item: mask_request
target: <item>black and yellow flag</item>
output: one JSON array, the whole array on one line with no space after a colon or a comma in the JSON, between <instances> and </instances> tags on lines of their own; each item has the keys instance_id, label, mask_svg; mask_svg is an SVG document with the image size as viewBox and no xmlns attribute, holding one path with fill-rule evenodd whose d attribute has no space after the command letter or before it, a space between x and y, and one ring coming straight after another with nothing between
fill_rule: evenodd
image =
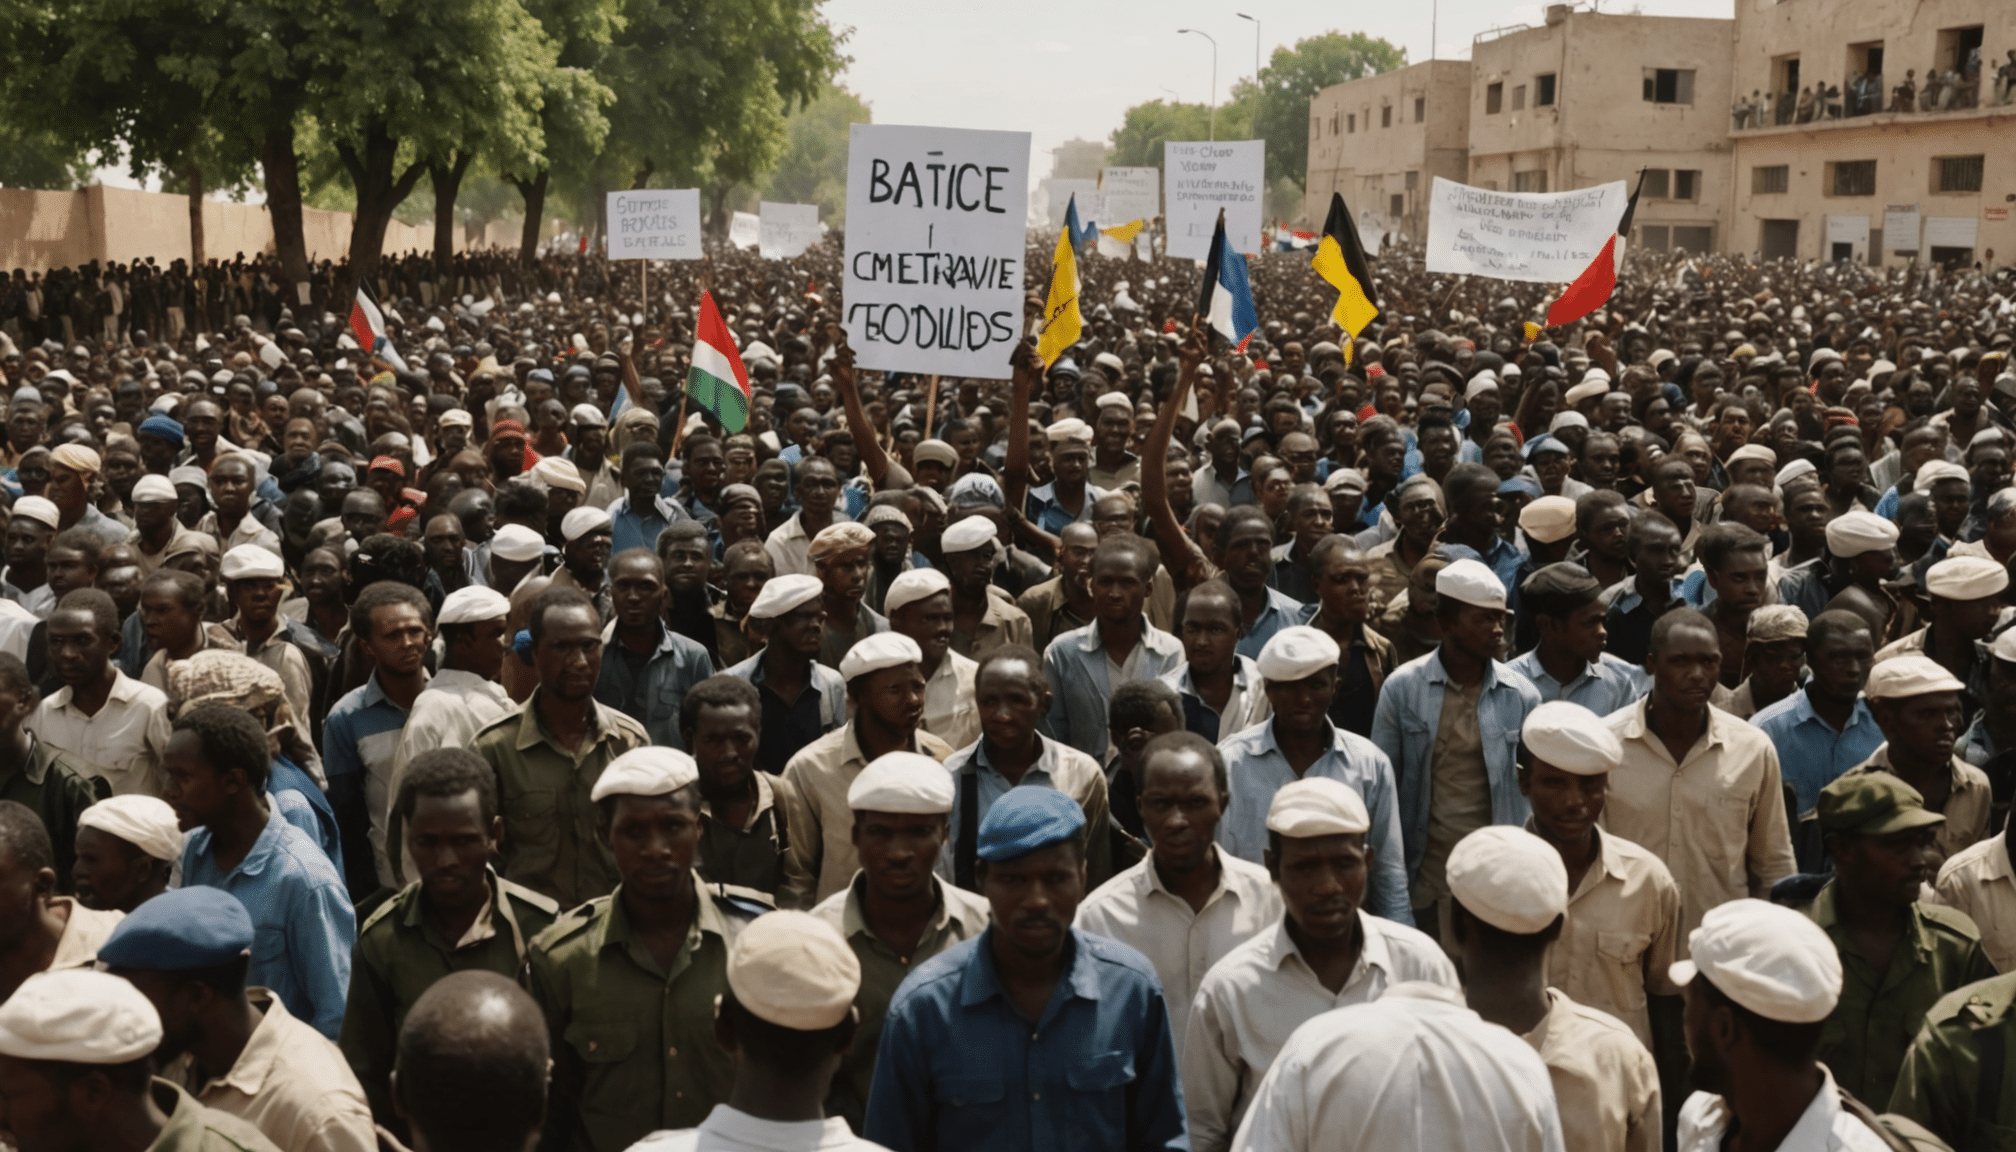
<instances>
[{"instance_id":1,"label":"black and yellow flag","mask_svg":"<svg viewBox=\"0 0 2016 1152\"><path fill-rule=\"evenodd\" d=\"M1333 199L1312 266L1325 280L1338 289L1339 297L1332 311L1332 318L1344 331L1343 349L1347 365L1353 360L1355 338L1381 311L1364 253L1355 226L1340 193L1333 192Z\"/></svg>"}]
</instances>

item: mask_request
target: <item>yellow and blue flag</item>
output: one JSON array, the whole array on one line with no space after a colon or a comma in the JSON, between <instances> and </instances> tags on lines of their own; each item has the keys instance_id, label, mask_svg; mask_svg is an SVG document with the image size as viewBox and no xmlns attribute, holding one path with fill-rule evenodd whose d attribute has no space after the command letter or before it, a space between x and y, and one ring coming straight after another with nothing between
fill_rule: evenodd
<instances>
[{"instance_id":1,"label":"yellow and blue flag","mask_svg":"<svg viewBox=\"0 0 2016 1152\"><path fill-rule=\"evenodd\" d=\"M1342 348L1347 366L1353 361L1355 340L1361 331L1380 315L1380 309L1364 252L1353 221L1340 194L1333 192L1333 199L1311 267L1340 292L1330 317L1345 333Z\"/></svg>"},{"instance_id":2,"label":"yellow and blue flag","mask_svg":"<svg viewBox=\"0 0 2016 1152\"><path fill-rule=\"evenodd\" d=\"M1074 251L1080 249L1097 234L1097 226L1096 222L1081 227L1075 205L1075 193L1067 204L1065 232Z\"/></svg>"},{"instance_id":3,"label":"yellow and blue flag","mask_svg":"<svg viewBox=\"0 0 2016 1152\"><path fill-rule=\"evenodd\" d=\"M1075 224L1075 210L1067 211L1067 226L1060 234L1054 257L1053 276L1040 327L1037 351L1046 369L1053 365L1082 335L1082 320L1079 301L1080 284L1072 235Z\"/></svg>"}]
</instances>

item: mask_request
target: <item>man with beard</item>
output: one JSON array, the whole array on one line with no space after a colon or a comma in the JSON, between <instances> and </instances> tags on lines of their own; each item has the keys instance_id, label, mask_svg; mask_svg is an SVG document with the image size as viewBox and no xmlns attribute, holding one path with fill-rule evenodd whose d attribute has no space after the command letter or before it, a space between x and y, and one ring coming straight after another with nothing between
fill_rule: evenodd
<instances>
[{"instance_id":1,"label":"man with beard","mask_svg":"<svg viewBox=\"0 0 2016 1152\"><path fill-rule=\"evenodd\" d=\"M631 717L644 727L654 744L686 750L680 736L680 707L688 690L714 673L711 658L699 643L670 629L664 622L667 588L660 559L641 548L619 554L609 566L613 615L606 631L601 671L595 691L597 701Z\"/></svg>"},{"instance_id":2,"label":"man with beard","mask_svg":"<svg viewBox=\"0 0 2016 1152\"><path fill-rule=\"evenodd\" d=\"M781 908L802 909L811 905L815 882L790 847L795 831L808 827L815 818L791 780L756 770L756 754L760 737L762 702L754 684L723 674L703 680L684 695L676 719L684 746L694 756L699 772L702 831L698 862L702 874L712 880L761 891Z\"/></svg>"},{"instance_id":3,"label":"man with beard","mask_svg":"<svg viewBox=\"0 0 2016 1152\"><path fill-rule=\"evenodd\" d=\"M890 629L916 641L923 656L921 667L926 680L924 714L920 726L955 749L965 748L980 736L981 728L974 692L978 664L952 650L953 618L951 585L943 573L933 569L914 569L899 576L887 592Z\"/></svg>"},{"instance_id":4,"label":"man with beard","mask_svg":"<svg viewBox=\"0 0 2016 1152\"><path fill-rule=\"evenodd\" d=\"M819 659L835 668L859 640L889 629L889 621L862 603L872 562L871 553L875 540L873 531L852 521L830 525L814 538L807 551L815 574L822 582L826 620Z\"/></svg>"},{"instance_id":5,"label":"man with beard","mask_svg":"<svg viewBox=\"0 0 2016 1152\"><path fill-rule=\"evenodd\" d=\"M426 517L422 540L429 568L440 583L444 596L478 581L472 553L466 546L466 539L460 518L447 511Z\"/></svg>"}]
</instances>

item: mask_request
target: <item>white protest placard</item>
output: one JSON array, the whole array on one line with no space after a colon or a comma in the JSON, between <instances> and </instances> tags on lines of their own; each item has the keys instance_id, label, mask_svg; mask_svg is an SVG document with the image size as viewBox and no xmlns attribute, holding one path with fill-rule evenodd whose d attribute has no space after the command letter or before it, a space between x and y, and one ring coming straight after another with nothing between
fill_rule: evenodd
<instances>
[{"instance_id":1,"label":"white protest placard","mask_svg":"<svg viewBox=\"0 0 2016 1152\"><path fill-rule=\"evenodd\" d=\"M1894 252L1903 251L1915 252L1919 249L1921 220L1919 207L1915 205L1893 205L1886 207L1883 226L1885 247Z\"/></svg>"},{"instance_id":2,"label":"white protest placard","mask_svg":"<svg viewBox=\"0 0 2016 1152\"><path fill-rule=\"evenodd\" d=\"M607 254L610 259L701 259L703 254L701 242L702 224L699 189L645 189L607 194Z\"/></svg>"},{"instance_id":3,"label":"white protest placard","mask_svg":"<svg viewBox=\"0 0 2016 1152\"><path fill-rule=\"evenodd\" d=\"M740 211L736 211L732 214L728 239L731 245L739 249L747 249L753 247L758 243L760 235L760 221L757 215Z\"/></svg>"},{"instance_id":4,"label":"white protest placard","mask_svg":"<svg viewBox=\"0 0 2016 1152\"><path fill-rule=\"evenodd\" d=\"M851 126L846 227L844 326L861 368L997 379L1009 377L1009 354L1022 335L1025 224L1028 216L1029 133L857 124Z\"/></svg>"},{"instance_id":5,"label":"white protest placard","mask_svg":"<svg viewBox=\"0 0 2016 1152\"><path fill-rule=\"evenodd\" d=\"M1165 142L1164 172L1167 256L1201 261L1208 257L1218 212L1224 209L1228 242L1237 253L1253 254L1262 251L1265 140L1212 142Z\"/></svg>"},{"instance_id":6,"label":"white protest placard","mask_svg":"<svg viewBox=\"0 0 2016 1152\"><path fill-rule=\"evenodd\" d=\"M1042 207L1048 229L1055 230L1061 228L1068 210L1075 198L1081 228L1099 219L1098 212L1100 208L1096 183L1090 180L1059 178L1046 178L1038 182L1038 193L1044 200Z\"/></svg>"},{"instance_id":7,"label":"white protest placard","mask_svg":"<svg viewBox=\"0 0 2016 1152\"><path fill-rule=\"evenodd\" d=\"M1160 169L1153 167L1107 167L1102 170L1099 187L1102 197L1102 208L1111 219L1101 218L1100 223L1105 226L1120 226L1137 220L1150 221L1161 214L1160 201Z\"/></svg>"},{"instance_id":8,"label":"white protest placard","mask_svg":"<svg viewBox=\"0 0 2016 1152\"><path fill-rule=\"evenodd\" d=\"M822 238L818 204L776 203L765 201L760 203L760 255L766 259L789 259L800 255Z\"/></svg>"},{"instance_id":9,"label":"white protest placard","mask_svg":"<svg viewBox=\"0 0 2016 1152\"><path fill-rule=\"evenodd\" d=\"M1953 248L1972 248L1976 245L1978 234L1978 219L1971 217L1924 217L1924 243L1927 248L1948 247Z\"/></svg>"},{"instance_id":10,"label":"white protest placard","mask_svg":"<svg viewBox=\"0 0 2016 1152\"><path fill-rule=\"evenodd\" d=\"M1630 194L1623 181L1560 193L1508 193L1473 187L1436 177L1433 183L1426 248L1426 268L1428 272L1470 274L1517 281L1568 283L1577 278L1615 232Z\"/></svg>"}]
</instances>

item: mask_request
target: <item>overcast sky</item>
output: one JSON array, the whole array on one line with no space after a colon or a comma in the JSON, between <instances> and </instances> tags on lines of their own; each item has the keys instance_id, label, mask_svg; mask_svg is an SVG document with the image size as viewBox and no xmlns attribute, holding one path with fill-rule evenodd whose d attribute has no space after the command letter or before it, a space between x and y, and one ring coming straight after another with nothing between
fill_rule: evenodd
<instances>
[{"instance_id":1,"label":"overcast sky","mask_svg":"<svg viewBox=\"0 0 2016 1152\"><path fill-rule=\"evenodd\" d=\"M1223 101L1234 81L1254 75L1255 26L1236 13L1258 17L1263 58L1277 47L1332 30L1378 35L1406 49L1411 63L1435 57L1467 59L1473 36L1490 28L1541 23L1545 5L1494 0L1440 0L1436 31L1431 34L1432 2L1331 4L1266 0L966 0L922 5L913 0L827 0L824 10L831 23L855 28L846 50L855 60L842 81L871 104L875 122L1028 131L1032 133L1031 176L1048 175L1051 149L1071 138L1106 140L1131 105L1159 98L1201 103L1211 98L1212 50L1201 37L1177 34L1177 28L1197 28L1217 40L1217 100ZM1729 19L1735 0L1603 0L1602 11Z\"/></svg>"}]
</instances>

